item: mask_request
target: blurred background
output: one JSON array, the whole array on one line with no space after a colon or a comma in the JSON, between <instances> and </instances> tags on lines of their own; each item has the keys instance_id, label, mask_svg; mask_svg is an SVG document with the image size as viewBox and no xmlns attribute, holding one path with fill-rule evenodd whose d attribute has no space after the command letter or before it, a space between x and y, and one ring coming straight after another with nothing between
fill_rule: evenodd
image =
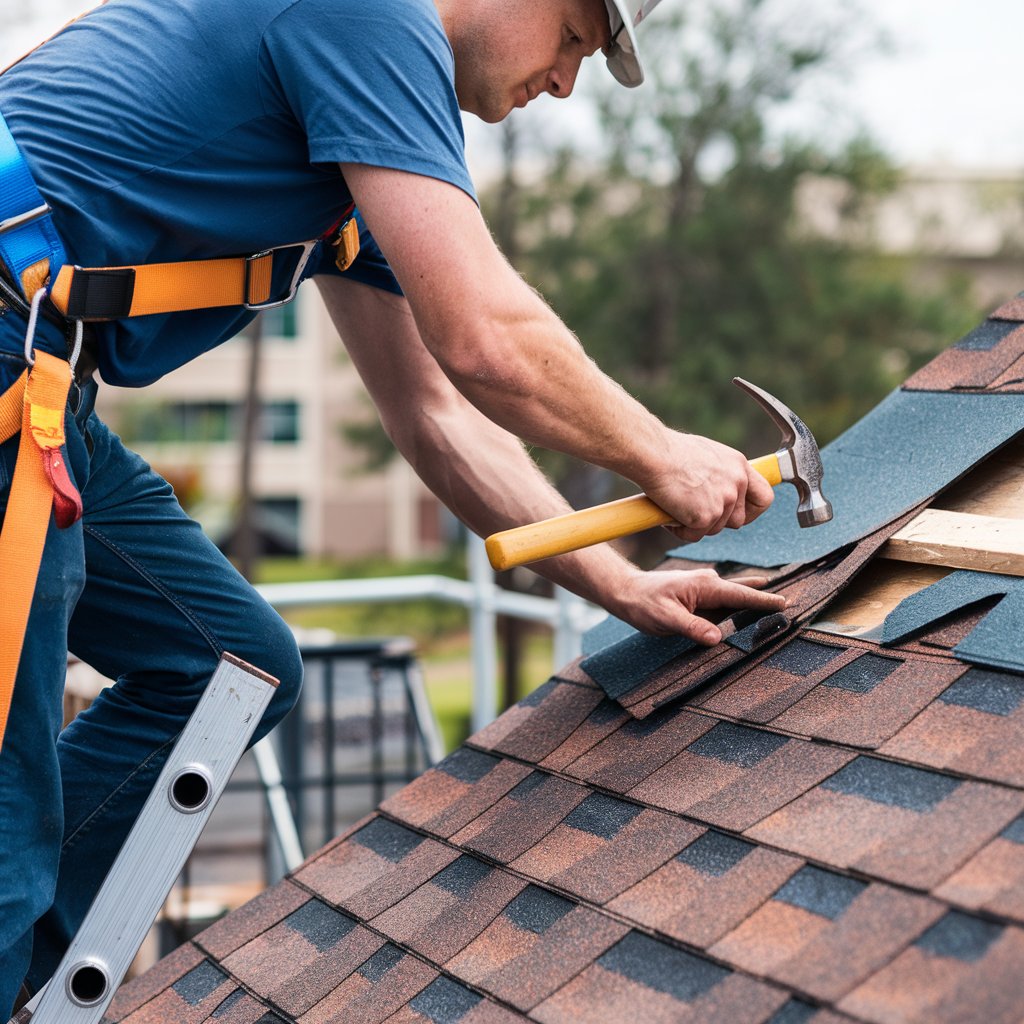
<instances>
[{"instance_id":1,"label":"blurred background","mask_svg":"<svg viewBox=\"0 0 1024 1024\"><path fill-rule=\"evenodd\" d=\"M912 0L664 0L639 32L649 81L635 92L616 87L598 57L585 67L569 104L543 97L497 127L466 119L467 152L488 220L507 257L559 312L603 368L669 423L762 455L778 442L763 414L728 383L735 374L764 385L800 413L824 445L917 368L1024 286L1024 109L1019 102L1019 40L1024 37L1024 6L1017 0L975 0L970 4ZM250 578L263 585L388 578L464 581L470 576L464 533L391 449L312 287L288 307L265 314L253 330L141 392L102 389L101 413L172 481L182 502ZM349 651L328 686L334 655L311 656L311 707L276 752L285 767L287 796L306 853L467 734L475 685L477 725L545 681L564 653L546 622L582 629L593 617L577 607L532 604L535 615L503 615L479 571L472 592L399 584L307 600L278 588L282 609L311 649ZM84 8L77 0L1 0L0 66L11 61ZM629 493L627 481L540 450L536 455L574 506L590 505ZM499 578L499 591L547 602L551 591L526 569ZM627 544L629 553L648 566L670 545L655 533ZM221 829L221 844L237 854L243 809ZM258 811L267 780L254 766L247 777ZM355 778L343 799L326 795L341 776ZM280 870L280 848L270 866L258 839L265 876ZM325 765L314 780L302 751ZM396 686L393 710L380 686ZM302 805L315 787L315 809Z\"/></svg>"}]
</instances>

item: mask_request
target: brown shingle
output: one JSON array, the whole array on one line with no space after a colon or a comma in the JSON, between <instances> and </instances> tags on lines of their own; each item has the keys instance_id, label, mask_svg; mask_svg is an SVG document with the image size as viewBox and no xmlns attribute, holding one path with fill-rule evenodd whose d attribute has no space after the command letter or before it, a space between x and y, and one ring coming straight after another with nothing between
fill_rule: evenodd
<instances>
[{"instance_id":1,"label":"brown shingle","mask_svg":"<svg viewBox=\"0 0 1024 1024\"><path fill-rule=\"evenodd\" d=\"M495 751L535 763L540 761L565 740L602 700L604 695L598 690L554 681L546 685L551 689L543 687L528 696L523 703L533 708L529 718L493 746Z\"/></svg>"},{"instance_id":2,"label":"brown shingle","mask_svg":"<svg viewBox=\"0 0 1024 1024\"><path fill-rule=\"evenodd\" d=\"M535 1009L530 1016L543 1024L579 1024L620 1024L624 1021L642 1021L646 1024L672 1024L678 1022L722 1021L731 1024L760 1024L786 1001L787 994L750 978L743 977L713 963L633 931L587 969Z\"/></svg>"},{"instance_id":3,"label":"brown shingle","mask_svg":"<svg viewBox=\"0 0 1024 1024\"><path fill-rule=\"evenodd\" d=\"M1024 933L1015 928L1005 928L951 911L892 963L884 968L843 999L838 1008L866 1020L907 1024L1019 1024L1024 990Z\"/></svg>"},{"instance_id":4,"label":"brown shingle","mask_svg":"<svg viewBox=\"0 0 1024 1024\"><path fill-rule=\"evenodd\" d=\"M174 1021L178 1024L200 1024L237 989L236 983L219 967L208 960L202 960L199 964L182 974L175 982L150 1001L140 1006L123 1018L123 1024L151 1024L156 1021Z\"/></svg>"},{"instance_id":5,"label":"brown shingle","mask_svg":"<svg viewBox=\"0 0 1024 1024\"><path fill-rule=\"evenodd\" d=\"M807 865L782 886L760 909L710 949L711 953L733 965L826 1001L836 1000L899 953L942 915L944 907L924 897L913 896L879 883L867 884Z\"/></svg>"},{"instance_id":6,"label":"brown shingle","mask_svg":"<svg viewBox=\"0 0 1024 1024\"><path fill-rule=\"evenodd\" d=\"M699 826L656 811L600 794L593 794L542 840L512 863L514 870L575 894L588 901L601 904L617 895L657 868L699 834Z\"/></svg>"},{"instance_id":7,"label":"brown shingle","mask_svg":"<svg viewBox=\"0 0 1024 1024\"><path fill-rule=\"evenodd\" d=\"M406 1004L438 977L438 972L414 956L404 953L388 942L326 996L299 1018L300 1024L380 1024Z\"/></svg>"},{"instance_id":8,"label":"brown shingle","mask_svg":"<svg viewBox=\"0 0 1024 1024\"><path fill-rule=\"evenodd\" d=\"M383 945L383 939L355 923L354 919L335 910L319 900L311 899L273 928L241 947L223 960L224 967L253 991L295 1016L306 1011Z\"/></svg>"},{"instance_id":9,"label":"brown shingle","mask_svg":"<svg viewBox=\"0 0 1024 1024\"><path fill-rule=\"evenodd\" d=\"M236 911L227 915L200 933L194 941L216 959L222 959L238 948L272 927L308 900L310 895L287 880L265 891Z\"/></svg>"},{"instance_id":10,"label":"brown shingle","mask_svg":"<svg viewBox=\"0 0 1024 1024\"><path fill-rule=\"evenodd\" d=\"M372 928L415 950L436 964L442 964L456 955L484 930L515 896L525 888L527 883L500 869L492 867L467 854L463 855L407 897L372 921Z\"/></svg>"},{"instance_id":11,"label":"brown shingle","mask_svg":"<svg viewBox=\"0 0 1024 1024\"><path fill-rule=\"evenodd\" d=\"M884 754L989 780L1020 786L1024 785L1024 764L1019 752L1024 748L1024 676L971 668L940 694L923 712L881 748Z\"/></svg>"},{"instance_id":12,"label":"brown shingle","mask_svg":"<svg viewBox=\"0 0 1024 1024\"><path fill-rule=\"evenodd\" d=\"M528 1010L558 989L625 935L629 928L599 913L531 885L519 894L478 938L446 965L447 969L469 983L524 1011Z\"/></svg>"},{"instance_id":13,"label":"brown shingle","mask_svg":"<svg viewBox=\"0 0 1024 1024\"><path fill-rule=\"evenodd\" d=\"M777 656L766 658L705 699L694 700L695 705L715 713L742 720L763 724L770 722L815 688L822 679L838 670L861 654L858 649L849 649L837 644L822 644L797 637L777 652ZM798 663L788 664L783 657L795 647L807 645L836 655L807 672L792 670L800 667Z\"/></svg>"},{"instance_id":14,"label":"brown shingle","mask_svg":"<svg viewBox=\"0 0 1024 1024\"><path fill-rule=\"evenodd\" d=\"M380 809L414 826L421 827L442 838L447 838L490 807L530 773L527 766L467 747L462 747L384 802Z\"/></svg>"},{"instance_id":15,"label":"brown shingle","mask_svg":"<svg viewBox=\"0 0 1024 1024\"><path fill-rule=\"evenodd\" d=\"M574 731L540 763L541 767L554 771L564 770L567 766L613 732L632 717L618 703L604 698Z\"/></svg>"},{"instance_id":16,"label":"brown shingle","mask_svg":"<svg viewBox=\"0 0 1024 1024\"><path fill-rule=\"evenodd\" d=\"M433 840L426 838L384 818L377 817L341 844L331 847L322 855L309 860L295 875L296 879L327 900L363 919L370 919L392 905L457 858L458 852Z\"/></svg>"},{"instance_id":17,"label":"brown shingle","mask_svg":"<svg viewBox=\"0 0 1024 1024\"><path fill-rule=\"evenodd\" d=\"M202 1024L258 1024L267 1012L265 1006L242 989L237 989L212 1011Z\"/></svg>"},{"instance_id":18,"label":"brown shingle","mask_svg":"<svg viewBox=\"0 0 1024 1024\"><path fill-rule=\"evenodd\" d=\"M993 318L986 322L956 345L942 353L911 377L903 386L908 390L980 390L990 385L1024 354L1024 329L1016 322Z\"/></svg>"},{"instance_id":19,"label":"brown shingle","mask_svg":"<svg viewBox=\"0 0 1024 1024\"><path fill-rule=\"evenodd\" d=\"M800 859L763 848L715 831L706 831L669 862L608 903L609 909L641 924L698 948L706 948L742 922L803 865Z\"/></svg>"},{"instance_id":20,"label":"brown shingle","mask_svg":"<svg viewBox=\"0 0 1024 1024\"><path fill-rule=\"evenodd\" d=\"M898 732L965 670L961 663L920 658L901 659L864 652L859 658L826 677L790 709L772 722L772 726L784 730L848 745L875 748Z\"/></svg>"},{"instance_id":21,"label":"brown shingle","mask_svg":"<svg viewBox=\"0 0 1024 1024\"><path fill-rule=\"evenodd\" d=\"M623 793L634 787L714 726L715 720L676 709L671 712L656 713L641 721L630 719L618 729L565 769L566 773L593 785Z\"/></svg>"},{"instance_id":22,"label":"brown shingle","mask_svg":"<svg viewBox=\"0 0 1024 1024\"><path fill-rule=\"evenodd\" d=\"M633 798L731 830L743 830L796 798L851 760L854 754L763 731L721 722L675 758L628 793Z\"/></svg>"},{"instance_id":23,"label":"brown shingle","mask_svg":"<svg viewBox=\"0 0 1024 1024\"><path fill-rule=\"evenodd\" d=\"M540 771L534 771L492 807L452 837L452 841L460 846L504 863L509 863L532 846L570 811L586 798L588 791L583 787Z\"/></svg>"},{"instance_id":24,"label":"brown shingle","mask_svg":"<svg viewBox=\"0 0 1024 1024\"><path fill-rule=\"evenodd\" d=\"M985 784L961 781L926 771L862 756L825 782L748 830L750 837L841 868L853 868L873 876L926 890L939 883L1008 823L1024 808L1024 795Z\"/></svg>"},{"instance_id":25,"label":"brown shingle","mask_svg":"<svg viewBox=\"0 0 1024 1024\"><path fill-rule=\"evenodd\" d=\"M939 887L935 892L937 896L973 910L981 910L1024 921L1024 816L1016 819Z\"/></svg>"}]
</instances>

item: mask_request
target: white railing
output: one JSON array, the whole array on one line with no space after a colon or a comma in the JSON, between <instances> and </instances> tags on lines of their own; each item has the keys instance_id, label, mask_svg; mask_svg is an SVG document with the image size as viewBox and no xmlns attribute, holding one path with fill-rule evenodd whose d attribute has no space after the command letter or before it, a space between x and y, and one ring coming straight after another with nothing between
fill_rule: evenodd
<instances>
[{"instance_id":1,"label":"white railing","mask_svg":"<svg viewBox=\"0 0 1024 1024\"><path fill-rule=\"evenodd\" d=\"M598 608L558 587L554 598L545 598L508 591L497 587L481 539L471 535L468 547L469 581L459 580L441 575L428 575L265 585L258 588L263 597L277 609L322 605L391 602L428 598L468 608L470 617L473 675L472 730L476 731L494 719L497 703L496 617L500 614L546 624L554 631L553 670L557 670L580 654L582 634L605 615Z\"/></svg>"}]
</instances>

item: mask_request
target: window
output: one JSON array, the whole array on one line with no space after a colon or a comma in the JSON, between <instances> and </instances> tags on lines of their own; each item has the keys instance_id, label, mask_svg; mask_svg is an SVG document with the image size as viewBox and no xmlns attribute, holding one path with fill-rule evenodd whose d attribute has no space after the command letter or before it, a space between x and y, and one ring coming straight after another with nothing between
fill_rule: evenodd
<instances>
[{"instance_id":1,"label":"window","mask_svg":"<svg viewBox=\"0 0 1024 1024\"><path fill-rule=\"evenodd\" d=\"M261 440L272 444L297 443L300 439L299 404L296 400L289 401L271 401L263 404L260 434Z\"/></svg>"},{"instance_id":2,"label":"window","mask_svg":"<svg viewBox=\"0 0 1024 1024\"><path fill-rule=\"evenodd\" d=\"M297 336L297 301L293 300L283 306L267 310L261 314L263 332L265 337L277 340L294 340Z\"/></svg>"},{"instance_id":3,"label":"window","mask_svg":"<svg viewBox=\"0 0 1024 1024\"><path fill-rule=\"evenodd\" d=\"M142 405L126 409L122 414L121 431L129 443L203 444L234 442L240 440L242 429L242 404L238 402L207 401L203 402L174 402ZM300 439L300 404L294 400L276 400L263 403L258 435L261 442L273 444L296 444Z\"/></svg>"}]
</instances>

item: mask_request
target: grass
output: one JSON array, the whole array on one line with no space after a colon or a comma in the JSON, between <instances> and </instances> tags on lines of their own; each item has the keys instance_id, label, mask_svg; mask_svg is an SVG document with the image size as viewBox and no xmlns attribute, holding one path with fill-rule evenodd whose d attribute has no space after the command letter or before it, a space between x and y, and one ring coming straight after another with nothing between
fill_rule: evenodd
<instances>
[{"instance_id":1,"label":"grass","mask_svg":"<svg viewBox=\"0 0 1024 1024\"><path fill-rule=\"evenodd\" d=\"M394 636L407 636L415 642L427 693L449 752L459 745L469 733L472 686L472 662L468 627L469 617L465 609L438 601L412 601L287 610L283 616L293 625L308 629L327 628L342 639ZM334 579L358 579L427 574L438 574L465 579L465 562L460 553L443 559L396 562L378 558L340 562L324 560L280 558L266 559L260 564L256 583L303 582ZM519 699L549 678L552 664L552 642L550 633L542 629L528 634L524 646Z\"/></svg>"}]
</instances>

